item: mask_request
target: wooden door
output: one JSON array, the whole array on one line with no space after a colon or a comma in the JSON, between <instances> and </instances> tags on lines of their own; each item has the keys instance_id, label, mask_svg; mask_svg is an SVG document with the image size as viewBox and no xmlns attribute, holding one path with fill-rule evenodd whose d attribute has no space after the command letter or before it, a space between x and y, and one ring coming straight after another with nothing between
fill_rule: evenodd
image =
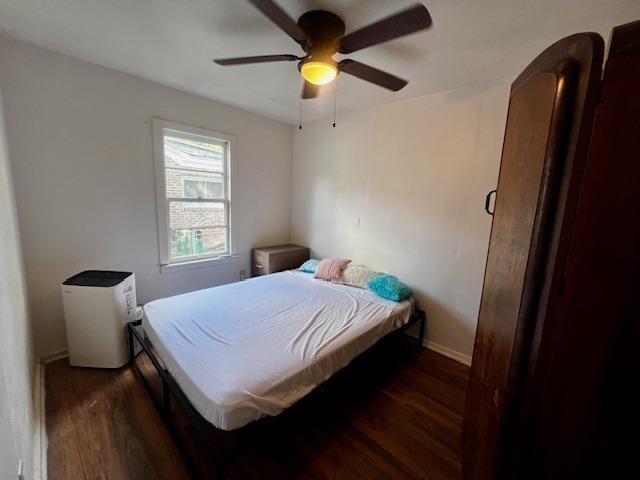
<instances>
[{"instance_id":1,"label":"wooden door","mask_svg":"<svg viewBox=\"0 0 640 480\"><path fill-rule=\"evenodd\" d=\"M640 20L613 30L577 211L564 273L563 293L554 312L550 312L538 344L539 360L530 375L525 422L522 429L527 434L522 446L526 476L521 474L516 478L567 479L640 479L640 466L637 461L640 394L638 344L640 340Z\"/></svg>"},{"instance_id":2,"label":"wooden door","mask_svg":"<svg viewBox=\"0 0 640 480\"><path fill-rule=\"evenodd\" d=\"M462 444L462 470L464 479L493 479L507 476L519 437L516 414L521 406L527 370L536 363L536 346L547 311L557 299L556 284L561 275L580 185L597 96L603 52L603 41L597 34L578 34L566 38L549 47L528 66L512 85L486 270L467 397Z\"/></svg>"}]
</instances>

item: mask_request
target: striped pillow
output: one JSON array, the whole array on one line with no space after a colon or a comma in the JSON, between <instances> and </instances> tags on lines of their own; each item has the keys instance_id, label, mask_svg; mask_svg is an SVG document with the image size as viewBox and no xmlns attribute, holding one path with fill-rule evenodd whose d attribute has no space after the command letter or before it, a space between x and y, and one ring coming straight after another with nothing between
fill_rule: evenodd
<instances>
[{"instance_id":1,"label":"striped pillow","mask_svg":"<svg viewBox=\"0 0 640 480\"><path fill-rule=\"evenodd\" d=\"M363 265L348 265L343 271L339 279L335 280L335 283L343 284L365 289L367 288L368 281L377 276L381 275L381 272L374 271Z\"/></svg>"}]
</instances>

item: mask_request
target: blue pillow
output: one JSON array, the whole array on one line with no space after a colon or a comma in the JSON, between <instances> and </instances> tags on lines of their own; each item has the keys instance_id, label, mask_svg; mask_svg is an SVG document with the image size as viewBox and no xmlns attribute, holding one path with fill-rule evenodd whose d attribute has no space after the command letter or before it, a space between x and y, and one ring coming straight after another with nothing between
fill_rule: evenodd
<instances>
[{"instance_id":1,"label":"blue pillow","mask_svg":"<svg viewBox=\"0 0 640 480\"><path fill-rule=\"evenodd\" d=\"M301 272L308 273L315 273L317 266L320 262L320 260L312 259L310 259L306 261L297 269Z\"/></svg>"},{"instance_id":2,"label":"blue pillow","mask_svg":"<svg viewBox=\"0 0 640 480\"><path fill-rule=\"evenodd\" d=\"M367 284L368 288L382 298L398 302L409 298L413 293L410 287L401 282L397 277L386 274L382 274L371 279Z\"/></svg>"}]
</instances>

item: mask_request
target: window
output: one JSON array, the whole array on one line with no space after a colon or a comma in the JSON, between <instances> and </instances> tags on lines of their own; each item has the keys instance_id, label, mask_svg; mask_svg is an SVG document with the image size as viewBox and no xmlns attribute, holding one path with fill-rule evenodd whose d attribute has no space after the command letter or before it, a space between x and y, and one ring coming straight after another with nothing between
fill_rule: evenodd
<instances>
[{"instance_id":1,"label":"window","mask_svg":"<svg viewBox=\"0 0 640 480\"><path fill-rule=\"evenodd\" d=\"M161 265L165 265L227 257L233 253L231 227L232 217L230 195L230 154L233 137L227 135L154 119L154 146L156 161L156 176Z\"/></svg>"}]
</instances>

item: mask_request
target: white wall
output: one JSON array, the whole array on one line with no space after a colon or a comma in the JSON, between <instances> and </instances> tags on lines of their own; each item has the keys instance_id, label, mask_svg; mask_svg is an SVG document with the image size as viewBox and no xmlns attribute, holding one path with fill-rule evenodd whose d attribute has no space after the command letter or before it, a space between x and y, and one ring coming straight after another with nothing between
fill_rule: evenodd
<instances>
[{"instance_id":1,"label":"white wall","mask_svg":"<svg viewBox=\"0 0 640 480\"><path fill-rule=\"evenodd\" d=\"M25 478L32 478L33 404L32 399L33 359L30 326L27 311L24 277L13 191L5 132L5 125L2 113L2 98L0 95L0 479L17 479L19 461L23 460Z\"/></svg>"},{"instance_id":2,"label":"white wall","mask_svg":"<svg viewBox=\"0 0 640 480\"><path fill-rule=\"evenodd\" d=\"M292 205L292 241L311 246L315 257L342 256L395 275L413 287L428 316L428 340L467 356L472 352L491 222L491 217L483 211L485 194L496 186L508 101L509 81L504 80L484 85L429 95L340 116L334 130L330 120L321 120L305 125L294 137Z\"/></svg>"},{"instance_id":3,"label":"white wall","mask_svg":"<svg viewBox=\"0 0 640 480\"><path fill-rule=\"evenodd\" d=\"M249 251L252 246L289 241L292 128L287 125L53 52L0 38L0 87L4 91L8 134L22 238L36 350L41 355L65 349L66 342L59 284L68 276L88 268L133 270L136 276L139 302L238 280L240 268L249 269ZM150 120L152 116L236 135L237 194L233 199L237 206L238 262L186 271L160 274L159 263L152 142Z\"/></svg>"}]
</instances>

